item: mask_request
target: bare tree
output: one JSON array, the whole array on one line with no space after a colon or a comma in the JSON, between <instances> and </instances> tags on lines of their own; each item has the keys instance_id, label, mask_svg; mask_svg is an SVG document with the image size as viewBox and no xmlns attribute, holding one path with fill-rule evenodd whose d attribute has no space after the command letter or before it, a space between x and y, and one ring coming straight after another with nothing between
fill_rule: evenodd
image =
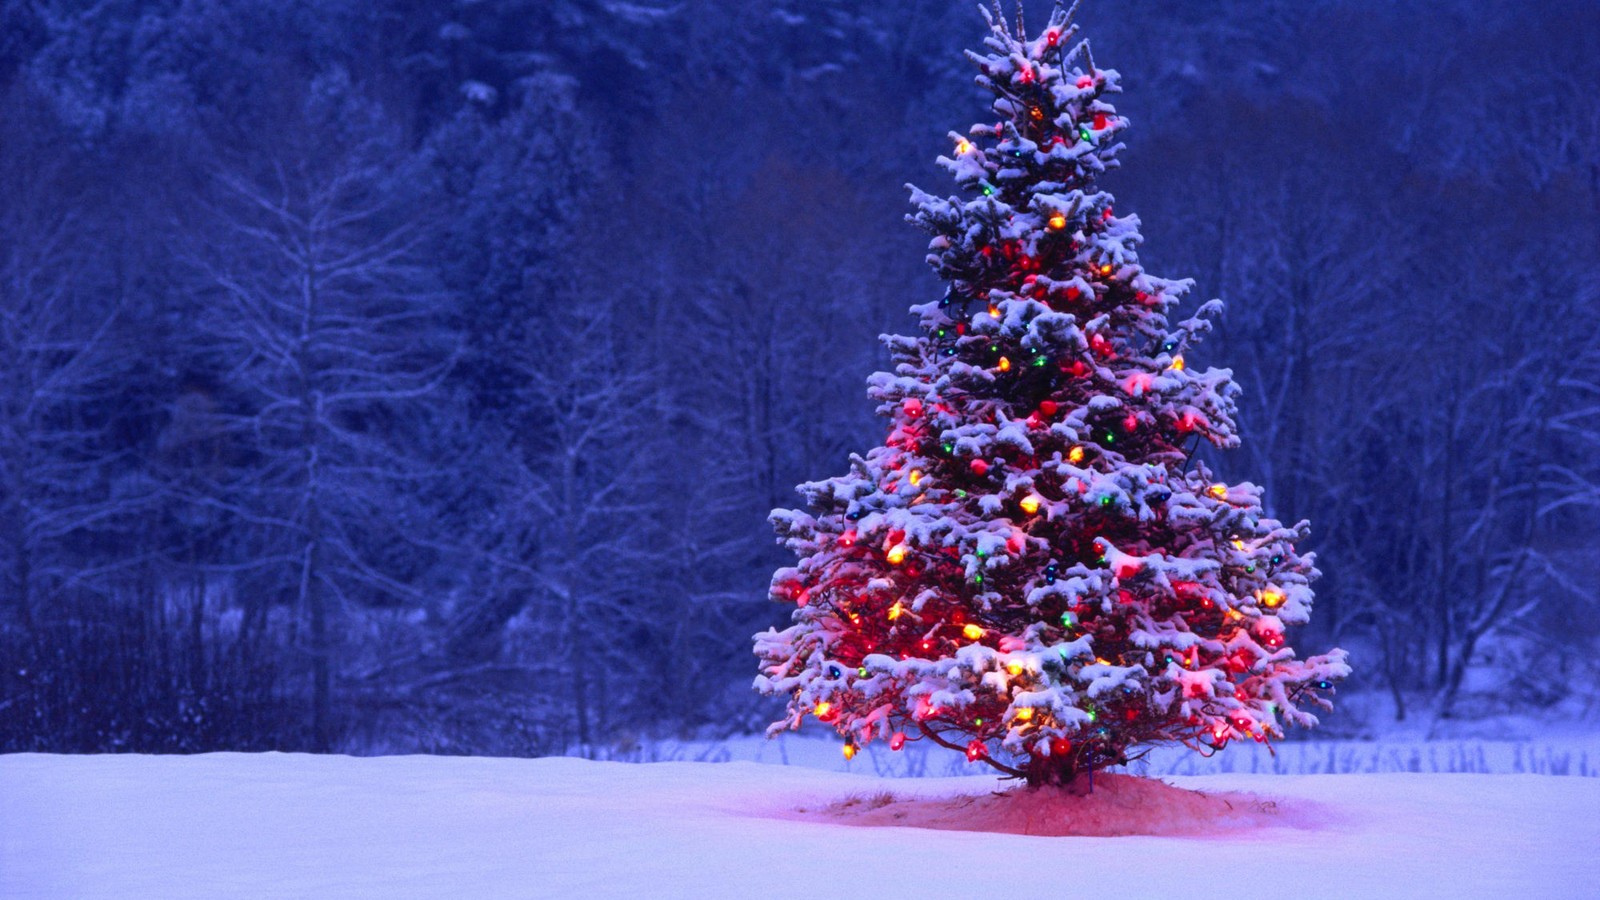
<instances>
[{"instance_id":1,"label":"bare tree","mask_svg":"<svg viewBox=\"0 0 1600 900\"><path fill-rule=\"evenodd\" d=\"M453 362L452 339L442 326L444 298L422 262L419 210L400 213L394 132L340 74L319 78L305 104L286 125L291 138L218 174L205 243L186 254L203 279L209 301L200 324L211 361L222 370L234 397L211 413L217 426L238 441L240 458L221 482L196 489L194 503L222 506L248 536L227 569L269 573L305 618L311 681L313 741L320 750L330 746L336 614L362 601L416 601L419 595L404 571L409 562L385 541L413 538L427 527L405 513L405 493L441 473L409 451L407 438L427 428L427 409Z\"/></svg>"},{"instance_id":2,"label":"bare tree","mask_svg":"<svg viewBox=\"0 0 1600 900\"><path fill-rule=\"evenodd\" d=\"M136 552L111 560L81 557L70 549L90 533L107 532L153 506L160 492L151 484L130 475L113 487L114 478L134 471L132 448L119 445L121 379L130 362L120 294L94 255L106 236L74 182L72 153L64 143L52 140L50 123L28 109L37 99L18 89L6 96L0 136L0 192L8 198L0 208L0 562L0 584L5 584L6 605L26 627L54 592L69 586L104 588L105 577L136 562Z\"/></svg>"}]
</instances>

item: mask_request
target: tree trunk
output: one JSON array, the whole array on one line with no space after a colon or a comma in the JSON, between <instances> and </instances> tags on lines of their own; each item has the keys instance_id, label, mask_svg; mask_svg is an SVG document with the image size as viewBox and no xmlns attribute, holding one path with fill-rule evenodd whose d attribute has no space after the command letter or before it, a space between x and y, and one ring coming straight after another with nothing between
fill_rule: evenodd
<instances>
[{"instance_id":1,"label":"tree trunk","mask_svg":"<svg viewBox=\"0 0 1600 900\"><path fill-rule=\"evenodd\" d=\"M1450 717L1461 687L1479 635L1468 633L1448 673L1439 705L1437 718L1446 719Z\"/></svg>"},{"instance_id":2,"label":"tree trunk","mask_svg":"<svg viewBox=\"0 0 1600 900\"><path fill-rule=\"evenodd\" d=\"M306 259L302 286L302 305L295 361L301 417L301 451L304 455L303 518L305 537L299 590L301 602L309 617L312 672L312 740L314 752L328 752L331 745L330 711L331 701L330 646L325 595L321 581L323 530L319 493L321 446L322 397L313 380L316 364L311 355L311 342L318 329L319 303L319 271L315 259ZM314 232L308 246L315 246Z\"/></svg>"},{"instance_id":3,"label":"tree trunk","mask_svg":"<svg viewBox=\"0 0 1600 900\"><path fill-rule=\"evenodd\" d=\"M331 678L329 668L329 646L324 595L318 583L317 570L319 551L318 542L314 539L307 542L303 549L300 589L301 602L309 614L312 673L312 752L327 752L331 743L329 723Z\"/></svg>"},{"instance_id":4,"label":"tree trunk","mask_svg":"<svg viewBox=\"0 0 1600 900\"><path fill-rule=\"evenodd\" d=\"M590 702L585 667L585 636L582 631L583 609L579 594L582 589L575 578L566 577L562 579L566 597L566 619L563 630L564 648L570 682L577 742L585 756L589 756L593 736L590 718ZM561 557L556 563L568 573L579 550L576 526L582 515L578 493L579 477L577 451L569 447L564 456L561 488L563 521L559 524Z\"/></svg>"},{"instance_id":5,"label":"tree trunk","mask_svg":"<svg viewBox=\"0 0 1600 900\"><path fill-rule=\"evenodd\" d=\"M1442 457L1440 469L1443 494L1435 530L1438 556L1438 564L1434 587L1434 608L1437 633L1436 683L1443 688L1450 677L1452 633L1451 618L1451 577L1453 573L1452 533L1451 529L1454 512L1456 481L1456 459L1454 441L1457 426L1459 395L1452 393L1447 409L1442 440Z\"/></svg>"}]
</instances>

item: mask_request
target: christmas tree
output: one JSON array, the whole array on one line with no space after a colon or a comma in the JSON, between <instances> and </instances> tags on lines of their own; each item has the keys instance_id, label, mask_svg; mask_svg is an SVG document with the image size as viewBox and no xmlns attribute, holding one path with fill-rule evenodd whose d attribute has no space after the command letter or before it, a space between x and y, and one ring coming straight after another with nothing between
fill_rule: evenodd
<instances>
[{"instance_id":1,"label":"christmas tree","mask_svg":"<svg viewBox=\"0 0 1600 900\"><path fill-rule=\"evenodd\" d=\"M1125 121L1107 100L1120 89L1117 72L1098 68L1060 6L1036 39L988 11L987 54L970 53L999 120L974 125L938 163L953 175L963 196L942 199L912 188L916 211L907 218L932 235L928 260L948 286L942 300L913 307L923 334L886 337L896 370L871 376L869 393L892 423L885 445L852 459L849 474L799 487L812 512L775 510L772 522L800 562L774 574L771 596L796 606L789 629L757 634L758 690L791 698L772 734L814 716L842 734L847 758L869 741L929 740L1033 784L1066 783L1097 768L1125 763L1150 746L1176 742L1208 754L1234 740L1271 741L1287 723L1313 726L1333 681L1349 673L1343 650L1300 661L1286 642L1285 629L1309 620L1314 559L1295 550L1308 525L1287 526L1265 515L1256 485L1221 483L1193 456L1201 443L1234 448L1236 387L1228 370L1192 366L1185 359L1222 305L1213 300L1173 327L1168 318L1193 283L1150 276L1138 263L1138 217L1118 215L1095 179L1116 165Z\"/></svg>"}]
</instances>

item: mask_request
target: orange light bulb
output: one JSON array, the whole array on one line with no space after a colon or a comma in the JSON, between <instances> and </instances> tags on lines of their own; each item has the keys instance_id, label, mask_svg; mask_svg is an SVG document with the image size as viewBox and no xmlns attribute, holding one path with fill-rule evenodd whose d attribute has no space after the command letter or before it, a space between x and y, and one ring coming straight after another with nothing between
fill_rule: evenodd
<instances>
[{"instance_id":1,"label":"orange light bulb","mask_svg":"<svg viewBox=\"0 0 1600 900\"><path fill-rule=\"evenodd\" d=\"M1061 230L1065 228L1067 224L1067 219L1062 213L1056 213L1049 218L1048 223L1049 227L1054 230Z\"/></svg>"}]
</instances>

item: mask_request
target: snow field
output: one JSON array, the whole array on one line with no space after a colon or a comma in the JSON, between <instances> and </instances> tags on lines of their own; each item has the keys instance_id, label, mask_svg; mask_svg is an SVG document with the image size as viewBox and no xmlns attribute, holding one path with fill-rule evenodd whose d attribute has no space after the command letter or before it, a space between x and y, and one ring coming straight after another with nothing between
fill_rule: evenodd
<instances>
[{"instance_id":1,"label":"snow field","mask_svg":"<svg viewBox=\"0 0 1600 900\"><path fill-rule=\"evenodd\" d=\"M1064 837L852 825L803 820L797 811L891 792L898 798L986 795L999 784L988 776L903 780L752 763L665 763L641 765L562 758L524 759L212 754L192 757L15 755L0 758L0 896L8 898L441 897L464 898L976 897L1024 894L1131 898L1205 895L1217 890L1303 897L1488 897L1593 898L1600 878L1600 779L1473 775L1215 776L1171 779L1181 788L1252 793L1283 815L1282 825L1196 827L1184 836Z\"/></svg>"}]
</instances>

